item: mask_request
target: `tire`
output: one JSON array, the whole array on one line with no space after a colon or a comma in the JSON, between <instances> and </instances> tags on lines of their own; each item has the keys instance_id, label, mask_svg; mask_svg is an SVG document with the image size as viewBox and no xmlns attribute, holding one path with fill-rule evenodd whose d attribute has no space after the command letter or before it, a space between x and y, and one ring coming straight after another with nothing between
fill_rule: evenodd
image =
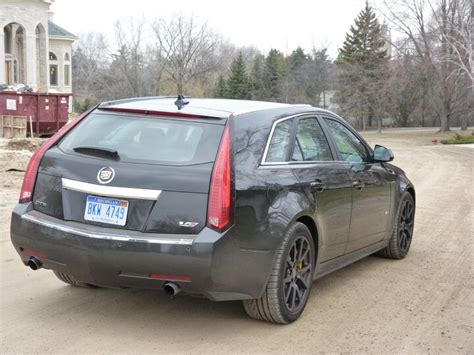
<instances>
[{"instance_id":1,"label":"tire","mask_svg":"<svg viewBox=\"0 0 474 355\"><path fill-rule=\"evenodd\" d=\"M387 246L375 254L378 256L393 259L403 259L408 253L413 237L415 210L415 203L413 198L409 192L405 192L402 196L398 209L391 237Z\"/></svg>"},{"instance_id":2,"label":"tire","mask_svg":"<svg viewBox=\"0 0 474 355\"><path fill-rule=\"evenodd\" d=\"M315 265L315 252L313 240L310 232L304 224L295 222L288 230L281 244L277 250L275 259L269 279L263 294L259 299L245 300L243 302L244 309L251 318L275 323L286 324L290 323L298 319L303 312L310 294L312 284ZM298 248L303 253L298 254ZM299 287L297 291L295 287Z\"/></svg>"},{"instance_id":3,"label":"tire","mask_svg":"<svg viewBox=\"0 0 474 355\"><path fill-rule=\"evenodd\" d=\"M73 286L87 288L91 288L95 287L95 286L82 282L78 281L74 276L64 273L56 271L53 271L56 277L63 282L69 284Z\"/></svg>"}]
</instances>

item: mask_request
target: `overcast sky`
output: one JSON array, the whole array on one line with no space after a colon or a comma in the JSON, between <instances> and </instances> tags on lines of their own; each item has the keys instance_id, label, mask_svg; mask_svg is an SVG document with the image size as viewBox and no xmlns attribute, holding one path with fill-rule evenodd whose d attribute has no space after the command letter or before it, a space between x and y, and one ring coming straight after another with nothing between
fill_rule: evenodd
<instances>
[{"instance_id":1,"label":"overcast sky","mask_svg":"<svg viewBox=\"0 0 474 355\"><path fill-rule=\"evenodd\" d=\"M113 36L113 25L116 20L133 16L151 19L163 16L167 17L180 12L198 17L208 22L209 26L231 42L239 46L254 46L264 52L272 48L290 52L298 46L309 49L314 45L318 47L325 45L329 47L330 55L334 58L337 54L337 48L341 46L346 32L356 16L364 6L366 0L288 0L284 1L254 0L219 1L203 0L171 0L166 1L156 0L55 0L52 10L54 11L54 22L75 34L90 31L96 31L105 33L111 45L114 45Z\"/></svg>"}]
</instances>

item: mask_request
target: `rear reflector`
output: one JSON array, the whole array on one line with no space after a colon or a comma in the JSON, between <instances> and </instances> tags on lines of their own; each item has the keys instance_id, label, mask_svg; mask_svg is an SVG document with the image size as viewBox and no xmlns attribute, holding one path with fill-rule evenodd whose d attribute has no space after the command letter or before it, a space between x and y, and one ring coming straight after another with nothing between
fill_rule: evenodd
<instances>
[{"instance_id":1,"label":"rear reflector","mask_svg":"<svg viewBox=\"0 0 474 355\"><path fill-rule=\"evenodd\" d=\"M210 187L208 207L208 214L207 223L208 227L221 232L230 227L233 223L233 217L234 213L233 208L234 201L233 194L233 183L231 155L231 147L229 127L230 121L225 129L214 166Z\"/></svg>"},{"instance_id":2,"label":"rear reflector","mask_svg":"<svg viewBox=\"0 0 474 355\"><path fill-rule=\"evenodd\" d=\"M35 251L31 249L22 247L20 247L20 251L30 256L33 256L38 258L47 259L48 257L43 253L39 251Z\"/></svg>"},{"instance_id":3,"label":"rear reflector","mask_svg":"<svg viewBox=\"0 0 474 355\"><path fill-rule=\"evenodd\" d=\"M92 111L91 109L68 124L64 126L55 134L39 147L36 151L31 158L25 173L21 189L19 200L20 203L30 202L32 198L38 171L41 161L46 151L56 144L59 140L81 120L88 115L88 113Z\"/></svg>"},{"instance_id":4,"label":"rear reflector","mask_svg":"<svg viewBox=\"0 0 474 355\"><path fill-rule=\"evenodd\" d=\"M168 281L181 281L190 282L192 281L192 277L190 276L179 275L163 274L150 274L149 277L155 279L163 280Z\"/></svg>"}]
</instances>

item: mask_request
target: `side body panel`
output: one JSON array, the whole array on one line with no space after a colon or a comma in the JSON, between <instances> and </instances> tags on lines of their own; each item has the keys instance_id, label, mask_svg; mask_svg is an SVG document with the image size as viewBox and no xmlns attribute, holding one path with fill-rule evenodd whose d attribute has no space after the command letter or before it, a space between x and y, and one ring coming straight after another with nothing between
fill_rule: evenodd
<instances>
[{"instance_id":1,"label":"side body panel","mask_svg":"<svg viewBox=\"0 0 474 355\"><path fill-rule=\"evenodd\" d=\"M338 159L349 168L352 182L352 215L350 225L350 233L345 253L349 254L355 251L369 246L385 239L388 232L389 223L393 204L393 197L396 175L382 164L372 161L373 152L367 143L351 126L344 121L331 114L323 113L321 116L329 136L333 141L333 146L336 147L336 143L333 134L326 123L326 119L338 121L340 125L345 126L362 144L365 148L366 152L366 160L363 162L355 162L345 161L337 149Z\"/></svg>"},{"instance_id":2,"label":"side body panel","mask_svg":"<svg viewBox=\"0 0 474 355\"><path fill-rule=\"evenodd\" d=\"M353 195L352 216L350 236L347 246L346 253L349 253L380 241L384 239L387 233L391 210L395 176L389 172L379 163L356 163L351 165L351 172L354 178L354 181L363 184L362 188L353 187Z\"/></svg>"},{"instance_id":3,"label":"side body panel","mask_svg":"<svg viewBox=\"0 0 474 355\"><path fill-rule=\"evenodd\" d=\"M265 111L242 115L235 118L235 148L236 212L234 235L238 238L240 248L265 252L274 253L291 223L303 216L311 217L317 228L316 244L318 251L317 262L320 263L342 255L345 250L349 232L351 209L351 179L348 165L335 162L292 164L284 165L261 165L261 160L273 122L296 114L313 113L310 109L306 111L281 112L283 113ZM326 182L326 190L319 192L310 189L310 183L318 179Z\"/></svg>"},{"instance_id":4,"label":"side body panel","mask_svg":"<svg viewBox=\"0 0 474 355\"><path fill-rule=\"evenodd\" d=\"M344 254L346 247L350 229L352 198L351 199L352 186L348 169L346 165L335 162L320 162L322 163L302 164L292 164L284 168L291 169L298 181L301 190L311 204L311 209L314 211L312 215L316 223L320 241L320 247L318 253L318 262L324 262ZM316 180L321 181L325 186L323 191L318 191L311 188L311 183Z\"/></svg>"},{"instance_id":5,"label":"side body panel","mask_svg":"<svg viewBox=\"0 0 474 355\"><path fill-rule=\"evenodd\" d=\"M281 241L290 223L296 218L302 215L312 216L314 212L313 200L301 187L292 169L280 169L260 166L262 155L274 121L289 116L310 111L312 108L300 109L268 110L244 114L235 117L234 126L234 149L235 183L236 193L234 234L238 236L240 248L273 252Z\"/></svg>"}]
</instances>

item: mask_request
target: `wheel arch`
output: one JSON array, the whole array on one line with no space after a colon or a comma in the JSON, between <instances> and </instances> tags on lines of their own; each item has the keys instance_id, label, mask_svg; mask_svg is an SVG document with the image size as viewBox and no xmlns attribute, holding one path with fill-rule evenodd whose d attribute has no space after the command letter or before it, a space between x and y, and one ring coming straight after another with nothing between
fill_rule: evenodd
<instances>
[{"instance_id":1,"label":"wheel arch","mask_svg":"<svg viewBox=\"0 0 474 355\"><path fill-rule=\"evenodd\" d=\"M315 222L312 217L311 217L307 215L303 215L298 217L295 221L304 224L309 230L311 234L313 241L315 249L315 254L314 259L315 265L316 267L318 255L319 249L319 234L316 223Z\"/></svg>"},{"instance_id":2,"label":"wheel arch","mask_svg":"<svg viewBox=\"0 0 474 355\"><path fill-rule=\"evenodd\" d=\"M416 207L416 197L415 190L413 186L408 186L406 189L406 190L412 197L414 201Z\"/></svg>"}]
</instances>

